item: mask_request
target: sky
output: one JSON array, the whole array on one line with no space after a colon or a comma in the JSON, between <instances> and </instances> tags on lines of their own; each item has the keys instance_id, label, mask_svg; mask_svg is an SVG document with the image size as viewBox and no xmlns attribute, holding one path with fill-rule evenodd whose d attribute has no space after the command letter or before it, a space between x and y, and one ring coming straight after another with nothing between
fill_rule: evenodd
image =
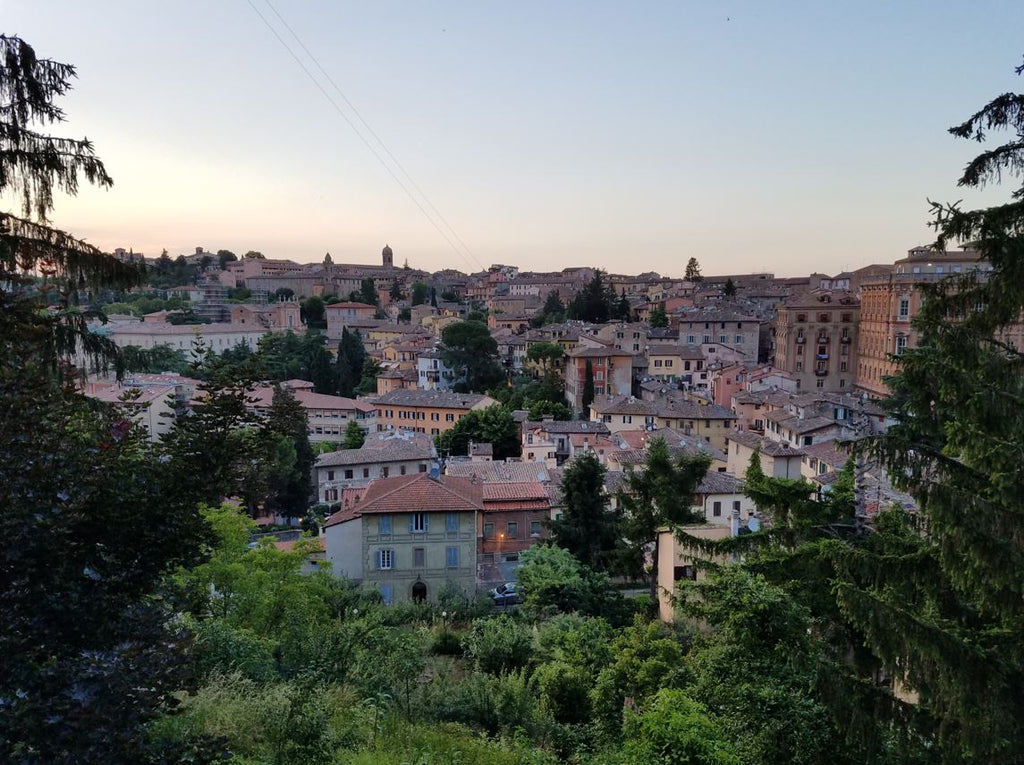
<instances>
[{"instance_id":1,"label":"sky","mask_svg":"<svg viewBox=\"0 0 1024 765\"><path fill-rule=\"evenodd\" d=\"M840 272L872 263L892 263L913 246L931 241L928 199L984 205L1007 198L1009 190L969 191L955 187L962 166L981 149L946 133L999 93L1024 88L1014 70L1024 55L1024 2L871 0L715 2L352 2L320 0L0 0L1 33L22 36L41 56L71 63L79 70L74 89L62 102L69 119L51 132L91 139L115 182L110 190L83 187L76 198L58 198L52 223L107 250L122 246L151 256L207 250L262 251L268 258L377 264L385 242L414 268L474 271L498 262L538 271L590 265L621 273L682 274L689 257L697 257L705 275L769 271L782 276Z\"/></svg>"}]
</instances>

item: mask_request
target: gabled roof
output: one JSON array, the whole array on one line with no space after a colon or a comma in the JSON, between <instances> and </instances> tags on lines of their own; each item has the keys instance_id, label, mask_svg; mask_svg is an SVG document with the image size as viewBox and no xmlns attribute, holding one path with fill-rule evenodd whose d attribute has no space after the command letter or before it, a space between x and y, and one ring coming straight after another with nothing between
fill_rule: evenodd
<instances>
[{"instance_id":1,"label":"gabled roof","mask_svg":"<svg viewBox=\"0 0 1024 765\"><path fill-rule=\"evenodd\" d=\"M329 526L363 515L402 512L469 512L483 510L481 486L467 479L445 476L434 478L426 474L379 479L371 483L367 489L361 502L353 508L351 514L337 513L324 525Z\"/></svg>"},{"instance_id":2,"label":"gabled roof","mask_svg":"<svg viewBox=\"0 0 1024 765\"><path fill-rule=\"evenodd\" d=\"M361 448L340 450L324 454L317 458L316 468L374 463L429 459L435 459L437 455L433 440L430 436L407 431L389 432L385 438L369 438Z\"/></svg>"}]
</instances>

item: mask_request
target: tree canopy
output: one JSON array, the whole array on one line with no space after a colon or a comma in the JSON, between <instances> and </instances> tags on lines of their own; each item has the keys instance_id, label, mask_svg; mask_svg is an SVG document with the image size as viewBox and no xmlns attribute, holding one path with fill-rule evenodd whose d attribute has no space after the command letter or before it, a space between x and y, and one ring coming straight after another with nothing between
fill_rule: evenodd
<instances>
[{"instance_id":1,"label":"tree canopy","mask_svg":"<svg viewBox=\"0 0 1024 765\"><path fill-rule=\"evenodd\" d=\"M474 321L462 321L448 326L442 331L440 353L443 361L453 372L456 382L454 388L463 392L483 392L504 379L504 373L498 361L498 347L486 324Z\"/></svg>"}]
</instances>

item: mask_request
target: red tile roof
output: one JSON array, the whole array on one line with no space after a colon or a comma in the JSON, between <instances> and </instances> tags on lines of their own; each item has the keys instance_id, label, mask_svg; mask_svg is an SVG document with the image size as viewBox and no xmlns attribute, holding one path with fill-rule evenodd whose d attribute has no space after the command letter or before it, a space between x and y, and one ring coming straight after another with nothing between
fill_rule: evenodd
<instances>
[{"instance_id":1,"label":"red tile roof","mask_svg":"<svg viewBox=\"0 0 1024 765\"><path fill-rule=\"evenodd\" d=\"M514 500L548 500L548 493L546 487L538 482L522 482L518 483L486 483L481 486L483 501L488 504L492 502Z\"/></svg>"},{"instance_id":2,"label":"red tile roof","mask_svg":"<svg viewBox=\"0 0 1024 765\"><path fill-rule=\"evenodd\" d=\"M536 500L514 501L494 501L496 502L485 501L483 510L485 514L490 512L507 511L547 511L551 509L551 504L550 500L534 499Z\"/></svg>"},{"instance_id":3,"label":"red tile roof","mask_svg":"<svg viewBox=\"0 0 1024 765\"><path fill-rule=\"evenodd\" d=\"M483 504L481 486L468 479L445 476L434 478L425 473L408 476L400 476L373 481L367 488L362 500L353 506L332 515L325 525L329 527L365 514L401 512L460 512L483 510Z\"/></svg>"}]
</instances>

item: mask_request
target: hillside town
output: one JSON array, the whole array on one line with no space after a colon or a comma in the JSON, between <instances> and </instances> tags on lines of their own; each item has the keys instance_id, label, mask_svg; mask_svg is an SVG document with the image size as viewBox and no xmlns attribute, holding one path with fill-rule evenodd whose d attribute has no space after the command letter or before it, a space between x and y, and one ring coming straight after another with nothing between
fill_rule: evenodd
<instances>
[{"instance_id":1,"label":"hillside town","mask_svg":"<svg viewBox=\"0 0 1024 765\"><path fill-rule=\"evenodd\" d=\"M419 269L423 245L385 244L379 254L282 258L256 250L138 251L126 233L111 252L50 225L56 192L74 198L80 180L105 189L114 183L88 140L51 136L76 68L39 55L20 37L0 35L0 185L21 207L0 213L0 459L0 762L265 764L660 765L967 763L1024 761L1022 453L1024 446L1024 188L1004 204L977 210L933 202L935 239L852 270L794 276L729 268L722 252L678 253L667 272L622 273L634 257L536 271L505 263L473 271ZM948 132L981 142L993 130L1024 132L1024 95L1006 94ZM1023 172L1024 146L1018 141L978 155L958 181L973 189ZM470 250L446 220L434 228L462 256Z\"/></svg>"},{"instance_id":2,"label":"hillside town","mask_svg":"<svg viewBox=\"0 0 1024 765\"><path fill-rule=\"evenodd\" d=\"M913 322L922 304L921 286L950 275L991 272L992 266L968 246L950 252L915 246L899 259L833 275L777 278L771 273L703 275L696 257L680 267L683 276L607 274L587 266L540 274L498 264L480 273L427 272L396 264L393 249L385 245L378 265L336 264L330 255L313 264L196 250L172 260L118 250L114 257L143 264L156 275L176 267L194 276L195 283L134 291L120 300L146 294L154 307L177 297L177 310L111 316L93 329L121 346L194 360L199 349L216 354L261 347L269 334L309 334L325 337L330 364L336 365L343 333L360 338L373 374L373 388L353 397L315 389L313 379L268 380L253 388L252 411L266 415L275 382L288 388L306 413L309 442L323 448L310 475L309 504L325 506L321 545L336 574L378 586L386 602L432 599L450 583L481 593L513 579L521 552L548 539L548 522L560 518L560 477L579 455L591 454L605 467L606 499L610 509L623 476L642 463L649 444L662 438L675 453L710 456L712 466L694 496L700 533L737 535L760 510L742 490L744 474L755 454L766 476L805 480L828 493L859 439L885 432L890 420L881 401L900 354L918 343ZM469 413L505 405L491 395L553 378L565 412L532 419L526 409L508 409L515 426L513 453L496 458L493 444L474 440L461 454L445 448L439 440ZM200 381L156 371L86 384L86 394L114 403L127 397L132 416L154 440L166 433L174 416L186 416ZM444 330L469 322L479 325L499 374L486 389L469 390L463 370L449 366ZM892 507L914 509L914 499L892 486L883 469L868 465L860 473L867 516ZM695 573L685 553L663 548L657 562L664 619L671 620L672 577ZM356 423L368 440L358 449L340 448L349 424ZM257 516L260 523L298 526L301 517ZM1022 344L1023 324L1005 330L1007 341ZM594 307L583 302L592 293L599 297Z\"/></svg>"}]
</instances>

